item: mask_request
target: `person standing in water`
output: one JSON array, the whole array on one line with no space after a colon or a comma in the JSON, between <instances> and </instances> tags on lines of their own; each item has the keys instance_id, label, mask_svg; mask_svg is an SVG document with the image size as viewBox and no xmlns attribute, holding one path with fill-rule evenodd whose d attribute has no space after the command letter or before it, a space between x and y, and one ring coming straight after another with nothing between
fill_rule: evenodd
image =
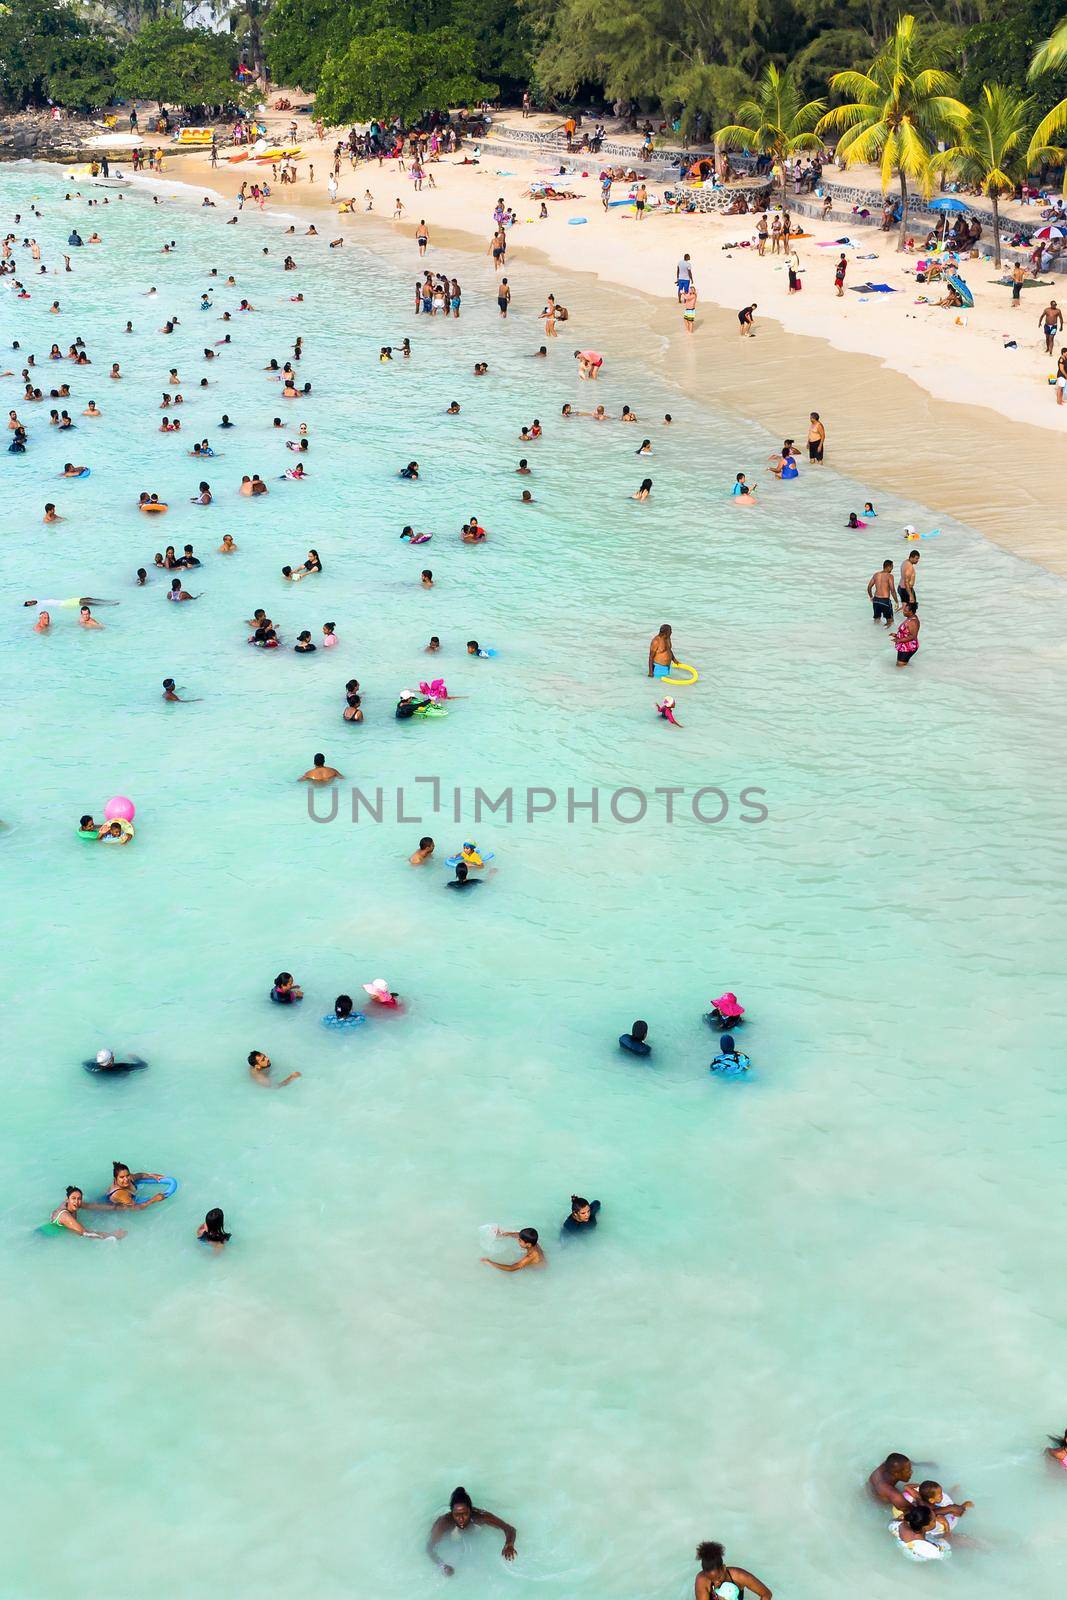
<instances>
[{"instance_id":1,"label":"person standing in water","mask_svg":"<svg viewBox=\"0 0 1067 1600\"><path fill-rule=\"evenodd\" d=\"M490 1512L474 1506L465 1488L459 1486L452 1492L448 1513L436 1518L429 1533L426 1550L430 1558L445 1576L453 1576L455 1569L441 1558L435 1547L447 1537L459 1538L469 1527L486 1526L496 1528L504 1534L504 1542L501 1553L503 1559L509 1562L515 1560L517 1529Z\"/></svg>"},{"instance_id":2,"label":"person standing in water","mask_svg":"<svg viewBox=\"0 0 1067 1600\"><path fill-rule=\"evenodd\" d=\"M717 1542L703 1542L697 1548L696 1555L701 1564L701 1570L695 1581L694 1600L739 1600L746 1594L751 1594L759 1600L772 1600L772 1591L759 1579L746 1569L726 1565L723 1545Z\"/></svg>"},{"instance_id":3,"label":"person standing in water","mask_svg":"<svg viewBox=\"0 0 1067 1600\"><path fill-rule=\"evenodd\" d=\"M648 663L648 677L655 677L657 668L667 669L678 661L673 651L672 628L670 624L661 624L656 636L650 641Z\"/></svg>"},{"instance_id":4,"label":"person standing in water","mask_svg":"<svg viewBox=\"0 0 1067 1600\"><path fill-rule=\"evenodd\" d=\"M874 621L883 623L887 629L891 626L894 616L894 602L898 598L893 576L893 561L887 558L883 563L880 571L872 575L867 586L867 594L872 603Z\"/></svg>"}]
</instances>

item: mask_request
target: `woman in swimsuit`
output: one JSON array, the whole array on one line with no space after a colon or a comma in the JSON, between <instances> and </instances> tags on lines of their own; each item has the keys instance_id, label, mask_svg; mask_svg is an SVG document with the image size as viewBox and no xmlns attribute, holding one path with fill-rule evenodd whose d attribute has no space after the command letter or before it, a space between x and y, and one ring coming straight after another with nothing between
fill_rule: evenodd
<instances>
[{"instance_id":1,"label":"woman in swimsuit","mask_svg":"<svg viewBox=\"0 0 1067 1600\"><path fill-rule=\"evenodd\" d=\"M504 1560L513 1562L516 1554L515 1543L517 1536L517 1529L486 1510L474 1507L470 1497L464 1488L458 1486L452 1493L449 1512L435 1519L430 1531L426 1547L429 1557L445 1576L453 1576L454 1568L442 1560L435 1548L447 1535L457 1536L473 1526L489 1526L499 1529L504 1534L504 1543L501 1553Z\"/></svg>"},{"instance_id":2,"label":"woman in swimsuit","mask_svg":"<svg viewBox=\"0 0 1067 1600\"><path fill-rule=\"evenodd\" d=\"M86 1229L80 1221L77 1214L84 1205L82 1190L75 1186L68 1186L64 1203L51 1214L49 1221L52 1227L65 1229L84 1238L99 1239L120 1239L126 1236L126 1230L118 1229L111 1232L103 1232Z\"/></svg>"},{"instance_id":3,"label":"woman in swimsuit","mask_svg":"<svg viewBox=\"0 0 1067 1600\"><path fill-rule=\"evenodd\" d=\"M160 1194L155 1194L145 1201L137 1201L136 1196L136 1184L141 1181L162 1181L163 1174L144 1172L132 1173L126 1164L113 1162L113 1182L107 1193L105 1201L91 1204L87 1209L108 1209L117 1207L130 1208L142 1208L162 1200L164 1196Z\"/></svg>"},{"instance_id":4,"label":"woman in swimsuit","mask_svg":"<svg viewBox=\"0 0 1067 1600\"><path fill-rule=\"evenodd\" d=\"M919 646L918 638L920 623L914 604L905 603L903 607L904 620L896 631L893 636L897 654L897 667L906 667Z\"/></svg>"},{"instance_id":5,"label":"woman in swimsuit","mask_svg":"<svg viewBox=\"0 0 1067 1600\"><path fill-rule=\"evenodd\" d=\"M747 1592L761 1600L772 1600L772 1591L745 1568L726 1566L723 1545L717 1542L703 1542L697 1548L696 1555L701 1564L701 1570L695 1581L695 1600L740 1600Z\"/></svg>"}]
</instances>

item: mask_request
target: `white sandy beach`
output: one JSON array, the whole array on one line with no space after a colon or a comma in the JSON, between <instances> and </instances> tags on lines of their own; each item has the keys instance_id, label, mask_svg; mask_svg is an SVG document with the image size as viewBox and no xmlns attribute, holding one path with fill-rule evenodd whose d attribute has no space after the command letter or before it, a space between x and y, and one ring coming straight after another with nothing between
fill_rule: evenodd
<instances>
[{"instance_id":1,"label":"white sandy beach","mask_svg":"<svg viewBox=\"0 0 1067 1600\"><path fill-rule=\"evenodd\" d=\"M342 166L338 198L354 200L354 210L327 223L327 181L337 130L319 144L302 118L298 183L272 188L274 209L316 208L319 230L372 245L384 228L408 236L424 218L432 238L425 263L412 251L413 282L425 264L434 267L434 244L473 250L485 260L476 292L489 294L494 272L486 253L497 198L514 207L520 222L509 238L508 270L521 314L534 318L552 284L551 268L566 269L649 296L648 321L670 341L671 376L684 386L716 386L738 409L795 436L809 409L819 409L830 431L830 459L863 480L918 494L1025 557L1067 576L1067 550L1060 549L1057 490L1050 469L1059 451L1053 437L1067 429L1067 406L1057 407L1038 319L1051 289L1026 289L1017 311L989 261L968 261L965 272L977 304L969 313L916 304L915 258L894 250L894 237L874 228L854 229L848 280L889 283L897 293L836 297L832 279L843 225L803 219L810 236L795 241L803 273L803 293L790 297L783 257L722 245L752 238L753 217L653 214L639 223L630 207L601 208L598 157L588 157L587 176L559 180L581 198L551 203L546 221L528 195L531 177L552 165L549 156L520 159L483 144L480 164L465 166L452 156L430 166L437 187L415 194L409 175L390 162ZM271 170L246 161L211 168L207 151L173 153L167 148L163 176L228 195ZM676 262L688 250L701 300L695 337L684 335L674 287ZM562 329L563 341L597 342L587 297L572 332ZM735 310L754 301L758 306L757 339L738 339ZM267 124L280 132L290 113L271 113ZM405 208L400 222L392 219L397 196ZM373 213L363 209L366 189L373 195Z\"/></svg>"}]
</instances>

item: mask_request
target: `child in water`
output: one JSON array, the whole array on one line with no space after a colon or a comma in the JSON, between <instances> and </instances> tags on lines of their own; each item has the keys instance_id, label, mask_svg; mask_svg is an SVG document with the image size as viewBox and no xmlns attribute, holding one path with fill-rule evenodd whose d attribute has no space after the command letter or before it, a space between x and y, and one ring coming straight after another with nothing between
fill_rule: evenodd
<instances>
[{"instance_id":1,"label":"child in water","mask_svg":"<svg viewBox=\"0 0 1067 1600\"><path fill-rule=\"evenodd\" d=\"M750 1059L745 1053L736 1051L733 1037L729 1034L723 1034L720 1039L719 1050L710 1063L709 1071L725 1077L739 1076L747 1072L750 1066Z\"/></svg>"},{"instance_id":2,"label":"child in water","mask_svg":"<svg viewBox=\"0 0 1067 1600\"><path fill-rule=\"evenodd\" d=\"M674 715L675 699L668 695L663 701L656 704L656 711L660 717L675 726L683 727Z\"/></svg>"}]
</instances>

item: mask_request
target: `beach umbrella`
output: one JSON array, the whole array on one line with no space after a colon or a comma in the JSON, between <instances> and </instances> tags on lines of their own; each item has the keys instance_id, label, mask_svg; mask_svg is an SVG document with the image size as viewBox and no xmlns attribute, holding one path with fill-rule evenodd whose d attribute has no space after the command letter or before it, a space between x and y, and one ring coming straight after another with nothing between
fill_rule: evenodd
<instances>
[{"instance_id":1,"label":"beach umbrella","mask_svg":"<svg viewBox=\"0 0 1067 1600\"><path fill-rule=\"evenodd\" d=\"M1033 237L1042 240L1061 238L1065 237L1064 230L1052 225L1048 225L1036 231Z\"/></svg>"},{"instance_id":2,"label":"beach umbrella","mask_svg":"<svg viewBox=\"0 0 1067 1600\"><path fill-rule=\"evenodd\" d=\"M971 208L967 205L954 197L942 197L929 202L929 210L942 214L942 240L947 232L947 222L949 214L963 214L969 212Z\"/></svg>"}]
</instances>

